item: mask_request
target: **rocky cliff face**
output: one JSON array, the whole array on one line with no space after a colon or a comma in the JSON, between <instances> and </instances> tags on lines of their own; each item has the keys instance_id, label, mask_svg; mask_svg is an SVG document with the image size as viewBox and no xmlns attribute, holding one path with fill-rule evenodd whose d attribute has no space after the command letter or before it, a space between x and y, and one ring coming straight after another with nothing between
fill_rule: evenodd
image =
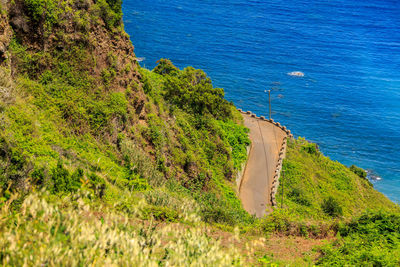
<instances>
[{"instance_id":1,"label":"rocky cliff face","mask_svg":"<svg viewBox=\"0 0 400 267\"><path fill-rule=\"evenodd\" d=\"M105 145L116 146L119 134L128 135L127 130L137 123L139 117L144 115L144 106L148 99L143 90L139 68L129 36L124 32L120 7L113 8L109 0L70 0L66 1L46 0L15 0L1 2L0 26L0 184L7 189L10 178L14 185L26 180L31 175L34 168L41 166L48 172L54 164L53 159L64 159L67 155L75 167L86 168L89 161L68 145L65 138L72 135L77 140L88 136L94 142L99 141L98 147ZM42 128L46 124L51 125L52 130ZM13 163L14 154L20 159ZM27 141L31 143L31 149L27 148ZM45 141L43 137L48 134L49 138ZM117 158L122 157L116 150Z\"/></svg>"},{"instance_id":2,"label":"rocky cliff face","mask_svg":"<svg viewBox=\"0 0 400 267\"><path fill-rule=\"evenodd\" d=\"M113 11L106 1L75 0L71 1L36 0L17 0L8 2L3 7L3 14L0 18L0 60L4 62L10 56L9 63L14 80L20 75L28 75L30 79L40 81L45 75L52 80L70 75L87 83L83 87L90 94L106 95L112 92L124 92L128 89L134 89L134 93L129 100L130 107L137 115L142 113L146 97L141 88L140 77L137 60L134 53L134 49L128 35L124 32L121 17ZM71 86L76 86L76 81L67 81ZM110 21L114 21L111 25Z\"/></svg>"},{"instance_id":3,"label":"rocky cliff face","mask_svg":"<svg viewBox=\"0 0 400 267\"><path fill-rule=\"evenodd\" d=\"M0 63L3 63L8 57L9 56L7 52L8 50L12 34L11 27L10 27L8 22L8 18L6 14L2 14L0 17Z\"/></svg>"},{"instance_id":4,"label":"rocky cliff face","mask_svg":"<svg viewBox=\"0 0 400 267\"><path fill-rule=\"evenodd\" d=\"M110 30L106 22L109 11L98 3L103 1L78 0L74 1L30 1L18 0L7 3L7 14L2 16L0 28L5 34L3 45L7 49L11 37L10 27L13 33L12 37L25 47L30 55L34 55L40 52L44 54L49 53L50 55L43 56L37 60L38 67L36 75L39 76L47 70L55 68L56 61L54 57L67 51L84 50L89 58L80 58L79 68L97 79L96 85L100 86L102 70L112 67L116 73L108 87L116 91L126 89L133 81L138 83L139 77L137 69L137 62L129 36L123 30L122 20ZM20 72L17 64L13 65L15 72ZM71 53L70 57L81 56L78 54Z\"/></svg>"}]
</instances>

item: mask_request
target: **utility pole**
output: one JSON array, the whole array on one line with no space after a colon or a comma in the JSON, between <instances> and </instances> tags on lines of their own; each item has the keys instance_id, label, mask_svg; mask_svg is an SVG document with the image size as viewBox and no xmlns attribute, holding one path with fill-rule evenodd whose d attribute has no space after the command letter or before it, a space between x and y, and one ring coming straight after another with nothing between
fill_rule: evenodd
<instances>
[{"instance_id":1,"label":"utility pole","mask_svg":"<svg viewBox=\"0 0 400 267\"><path fill-rule=\"evenodd\" d=\"M268 90L269 100L269 119L271 120L272 119L271 112L271 90Z\"/></svg>"},{"instance_id":2,"label":"utility pole","mask_svg":"<svg viewBox=\"0 0 400 267\"><path fill-rule=\"evenodd\" d=\"M269 105L269 119L271 120L272 119L271 112L271 90L265 90L263 91L266 93L268 91Z\"/></svg>"},{"instance_id":3,"label":"utility pole","mask_svg":"<svg viewBox=\"0 0 400 267\"><path fill-rule=\"evenodd\" d=\"M281 209L283 209L284 195L284 182L283 184L284 175L285 171L283 169L282 171L282 177L281 181L282 191L282 198L281 205Z\"/></svg>"}]
</instances>

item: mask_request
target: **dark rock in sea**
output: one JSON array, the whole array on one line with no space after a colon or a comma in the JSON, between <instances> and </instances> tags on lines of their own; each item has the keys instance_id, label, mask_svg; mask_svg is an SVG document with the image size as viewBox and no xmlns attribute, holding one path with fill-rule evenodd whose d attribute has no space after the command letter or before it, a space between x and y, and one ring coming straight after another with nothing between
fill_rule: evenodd
<instances>
[{"instance_id":1,"label":"dark rock in sea","mask_svg":"<svg viewBox=\"0 0 400 267\"><path fill-rule=\"evenodd\" d=\"M367 174L367 178L370 180L374 181L378 181L382 180L382 176L381 178L377 173L372 170L366 170Z\"/></svg>"}]
</instances>

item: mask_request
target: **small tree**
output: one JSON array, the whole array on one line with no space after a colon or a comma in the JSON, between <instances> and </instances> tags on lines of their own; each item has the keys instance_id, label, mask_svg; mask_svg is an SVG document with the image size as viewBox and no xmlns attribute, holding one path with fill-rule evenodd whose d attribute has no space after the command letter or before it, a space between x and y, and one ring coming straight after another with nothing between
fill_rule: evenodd
<instances>
[{"instance_id":1,"label":"small tree","mask_svg":"<svg viewBox=\"0 0 400 267\"><path fill-rule=\"evenodd\" d=\"M173 65L173 63L168 59L161 59L157 61L158 65L153 69L153 72L163 75L174 75L178 73L179 71L179 69Z\"/></svg>"}]
</instances>

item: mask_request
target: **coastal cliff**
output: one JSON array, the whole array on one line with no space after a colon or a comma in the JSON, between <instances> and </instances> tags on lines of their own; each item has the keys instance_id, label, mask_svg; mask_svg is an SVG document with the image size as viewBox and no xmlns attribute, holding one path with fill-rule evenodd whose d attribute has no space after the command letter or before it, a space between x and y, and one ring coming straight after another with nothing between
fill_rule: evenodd
<instances>
[{"instance_id":1,"label":"coastal cliff","mask_svg":"<svg viewBox=\"0 0 400 267\"><path fill-rule=\"evenodd\" d=\"M288 143L288 157L283 163L285 178L281 181L286 191L277 191L278 209L264 218L256 219L244 210L236 192L235 178L247 159L247 148L251 143L240 112L224 98L224 89L214 87L206 73L191 67L180 70L168 60L162 58L154 70L148 70L139 66L130 37L124 32L120 0L14 0L1 2L0 32L0 261L5 265L123 265L217 266L301 262L331 263L341 247L334 245L317 250L310 259L301 254L310 253L313 246L332 239L341 231L350 238L357 229L349 220L368 222L368 227L375 230L375 221L392 221L391 228L399 227L400 223L397 206L375 190L365 178L359 176L346 167L323 156L314 145L302 139ZM392 264L400 250L385 243L386 256L382 259ZM269 246L292 238L307 245L300 249L295 245ZM281 250L298 251L290 257L284 257ZM368 251L361 245L364 238L360 233L360 251ZM395 242L400 243L398 236L387 234ZM345 247L348 240L341 239Z\"/></svg>"}]
</instances>

